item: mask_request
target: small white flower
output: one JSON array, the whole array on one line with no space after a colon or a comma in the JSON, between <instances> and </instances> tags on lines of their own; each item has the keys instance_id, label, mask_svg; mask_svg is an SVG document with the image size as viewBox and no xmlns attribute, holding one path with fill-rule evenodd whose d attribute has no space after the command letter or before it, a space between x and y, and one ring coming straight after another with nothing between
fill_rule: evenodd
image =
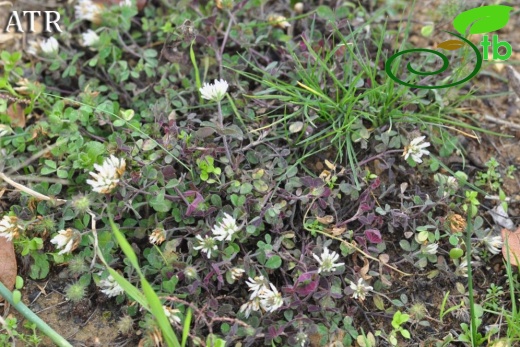
<instances>
[{"instance_id":1,"label":"small white flower","mask_svg":"<svg viewBox=\"0 0 520 347\"><path fill-rule=\"evenodd\" d=\"M115 280L110 274L106 279L100 281L99 284L102 289L101 290L103 293L110 297L118 296L124 292L124 290Z\"/></svg>"},{"instance_id":2,"label":"small white flower","mask_svg":"<svg viewBox=\"0 0 520 347\"><path fill-rule=\"evenodd\" d=\"M218 102L222 100L226 93L229 86L227 82L224 79L218 80L215 79L215 84L204 83L203 87L199 89L200 92L203 99L212 100L210 101Z\"/></svg>"},{"instance_id":3,"label":"small white flower","mask_svg":"<svg viewBox=\"0 0 520 347\"><path fill-rule=\"evenodd\" d=\"M404 159L407 160L411 156L413 160L417 163L421 163L422 161L421 157L424 155L430 155L430 151L423 149L430 146L430 142L423 142L426 136L420 136L412 140L408 146L405 146L403 153Z\"/></svg>"},{"instance_id":4,"label":"small white flower","mask_svg":"<svg viewBox=\"0 0 520 347\"><path fill-rule=\"evenodd\" d=\"M62 230L58 231L58 235L52 238L51 243L55 244L58 249L64 248L59 252L60 255L63 254L72 252L77 246L77 241L79 241L75 234L74 230L70 228L65 229L67 230Z\"/></svg>"},{"instance_id":5,"label":"small white flower","mask_svg":"<svg viewBox=\"0 0 520 347\"><path fill-rule=\"evenodd\" d=\"M359 278L357 285L353 282L350 284L350 288L354 291L352 295L353 299L358 299L358 297L360 301L364 301L368 292L373 290L373 287L366 284L366 282L361 278Z\"/></svg>"},{"instance_id":6,"label":"small white flower","mask_svg":"<svg viewBox=\"0 0 520 347\"><path fill-rule=\"evenodd\" d=\"M459 276L468 277L467 270L468 272L468 264L466 259L465 259L460 262L455 271L455 274Z\"/></svg>"},{"instance_id":7,"label":"small white flower","mask_svg":"<svg viewBox=\"0 0 520 347\"><path fill-rule=\"evenodd\" d=\"M157 228L153 230L149 237L149 242L153 244L158 245L162 244L165 240L166 236L165 234L165 230L162 228Z\"/></svg>"},{"instance_id":8,"label":"small white flower","mask_svg":"<svg viewBox=\"0 0 520 347\"><path fill-rule=\"evenodd\" d=\"M224 213L224 218L220 224L217 224L213 227L212 232L216 240L222 241L226 240L231 241L234 234L239 231L239 227L237 226L236 221L233 217L226 213Z\"/></svg>"},{"instance_id":9,"label":"small white flower","mask_svg":"<svg viewBox=\"0 0 520 347\"><path fill-rule=\"evenodd\" d=\"M243 312L246 318L248 318L250 315L251 311L258 311L260 308L260 298L256 298L254 299L249 301L242 305L241 306L239 312Z\"/></svg>"},{"instance_id":10,"label":"small white flower","mask_svg":"<svg viewBox=\"0 0 520 347\"><path fill-rule=\"evenodd\" d=\"M168 319L171 325L172 324L176 323L180 324L181 323L181 319L178 315L180 312L180 310L171 308L163 305L163 308L164 312Z\"/></svg>"},{"instance_id":11,"label":"small white flower","mask_svg":"<svg viewBox=\"0 0 520 347\"><path fill-rule=\"evenodd\" d=\"M116 187L119 182L119 178L121 177L125 170L126 164L124 159L119 159L112 155L105 160L102 165L94 164L94 168L100 173L91 172L89 173L95 180L90 179L86 180L87 184L91 185L94 191L100 193L108 194Z\"/></svg>"},{"instance_id":12,"label":"small white flower","mask_svg":"<svg viewBox=\"0 0 520 347\"><path fill-rule=\"evenodd\" d=\"M261 275L262 276L258 276L253 279L249 277L249 281L246 281L246 285L249 287L249 291L253 291L252 292L250 299L251 301L255 298L259 297L260 294L267 290L269 290L268 285L269 282Z\"/></svg>"},{"instance_id":13,"label":"small white flower","mask_svg":"<svg viewBox=\"0 0 520 347\"><path fill-rule=\"evenodd\" d=\"M321 253L321 258L315 254L313 254L313 257L318 261L320 265L319 268L318 273L325 272L331 272L335 271L337 267L344 265L344 263L336 263L336 262L339 258L339 254L338 254L334 251L330 252L328 248L324 247L322 255Z\"/></svg>"},{"instance_id":14,"label":"small white flower","mask_svg":"<svg viewBox=\"0 0 520 347\"><path fill-rule=\"evenodd\" d=\"M271 289L265 290L259 293L260 300L260 304L263 309L268 312L274 312L283 305L283 300L281 295L276 288L272 283L269 283Z\"/></svg>"},{"instance_id":15,"label":"small white flower","mask_svg":"<svg viewBox=\"0 0 520 347\"><path fill-rule=\"evenodd\" d=\"M82 37L83 45L87 47L91 47L96 45L99 41L100 38L96 32L90 29L89 28L86 32L82 33Z\"/></svg>"},{"instance_id":16,"label":"small white flower","mask_svg":"<svg viewBox=\"0 0 520 347\"><path fill-rule=\"evenodd\" d=\"M75 6L75 13L76 19L81 20L86 20L98 24L101 22L101 15L103 7L100 3L95 3L90 0L79 0Z\"/></svg>"},{"instance_id":17,"label":"small white flower","mask_svg":"<svg viewBox=\"0 0 520 347\"><path fill-rule=\"evenodd\" d=\"M482 239L485 245L489 252L495 255L500 253L503 246L503 241L501 236L499 235L494 236L492 235L488 235Z\"/></svg>"},{"instance_id":18,"label":"small white flower","mask_svg":"<svg viewBox=\"0 0 520 347\"><path fill-rule=\"evenodd\" d=\"M1 124L0 125L0 138L2 137L10 134L13 133L13 132L12 128L7 125Z\"/></svg>"},{"instance_id":19,"label":"small white flower","mask_svg":"<svg viewBox=\"0 0 520 347\"><path fill-rule=\"evenodd\" d=\"M232 267L230 271L231 271L231 276L233 280L237 280L240 279L245 272L245 270L241 268L237 267Z\"/></svg>"},{"instance_id":20,"label":"small white flower","mask_svg":"<svg viewBox=\"0 0 520 347\"><path fill-rule=\"evenodd\" d=\"M57 40L53 37L50 37L44 41L41 42L40 45L42 52L48 55L55 55L58 53L59 49L59 44Z\"/></svg>"},{"instance_id":21,"label":"small white flower","mask_svg":"<svg viewBox=\"0 0 520 347\"><path fill-rule=\"evenodd\" d=\"M199 244L200 245L192 247L196 250L199 250L203 253L207 253L208 260L211 256L212 252L217 250L217 246L214 238L207 235L206 235L204 239L199 235L197 235L196 238L199 242Z\"/></svg>"},{"instance_id":22,"label":"small white flower","mask_svg":"<svg viewBox=\"0 0 520 347\"><path fill-rule=\"evenodd\" d=\"M16 216L11 216L5 215L0 222L0 237L4 237L5 238L9 241L11 241L19 236L19 232L23 230L23 228L17 223L18 219Z\"/></svg>"},{"instance_id":23,"label":"small white flower","mask_svg":"<svg viewBox=\"0 0 520 347\"><path fill-rule=\"evenodd\" d=\"M126 6L132 6L132 0L121 0L119 4L121 7Z\"/></svg>"},{"instance_id":24,"label":"small white flower","mask_svg":"<svg viewBox=\"0 0 520 347\"><path fill-rule=\"evenodd\" d=\"M424 254L431 255L435 255L437 252L438 248L438 244L434 243L432 243L425 245L421 245L421 252Z\"/></svg>"}]
</instances>

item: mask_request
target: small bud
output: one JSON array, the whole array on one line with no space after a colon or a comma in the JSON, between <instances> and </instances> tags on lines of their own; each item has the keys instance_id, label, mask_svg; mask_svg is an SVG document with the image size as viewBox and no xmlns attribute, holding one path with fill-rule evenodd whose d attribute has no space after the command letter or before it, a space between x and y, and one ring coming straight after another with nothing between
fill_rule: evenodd
<instances>
[{"instance_id":1,"label":"small bud","mask_svg":"<svg viewBox=\"0 0 520 347\"><path fill-rule=\"evenodd\" d=\"M90 209L90 204L91 204L90 200L88 196L82 195L77 195L73 200L72 205L76 213L83 215L84 214Z\"/></svg>"},{"instance_id":2,"label":"small bud","mask_svg":"<svg viewBox=\"0 0 520 347\"><path fill-rule=\"evenodd\" d=\"M296 3L295 3L294 7L294 11L298 14L302 14L304 9L304 4L302 2L298 2Z\"/></svg>"},{"instance_id":3,"label":"small bud","mask_svg":"<svg viewBox=\"0 0 520 347\"><path fill-rule=\"evenodd\" d=\"M85 289L86 289L84 285L78 282L75 283L70 285L65 289L65 294L68 300L69 300L76 303L82 300L85 296Z\"/></svg>"}]
</instances>

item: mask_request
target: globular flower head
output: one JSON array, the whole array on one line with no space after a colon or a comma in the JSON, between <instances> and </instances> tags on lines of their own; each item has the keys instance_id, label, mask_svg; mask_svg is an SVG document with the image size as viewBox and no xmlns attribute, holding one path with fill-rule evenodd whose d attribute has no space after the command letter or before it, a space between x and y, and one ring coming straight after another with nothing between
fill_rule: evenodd
<instances>
[{"instance_id":1,"label":"globular flower head","mask_svg":"<svg viewBox=\"0 0 520 347\"><path fill-rule=\"evenodd\" d=\"M58 249L62 249L59 254L71 253L75 249L76 249L79 244L80 238L79 232L76 231L70 228L66 228L68 229L58 231L58 235L52 238L51 243L55 244Z\"/></svg>"},{"instance_id":2,"label":"globular flower head","mask_svg":"<svg viewBox=\"0 0 520 347\"><path fill-rule=\"evenodd\" d=\"M239 231L239 227L237 226L236 221L233 217L226 213L224 213L224 219L220 223L215 225L212 230L215 239L219 241L225 241L223 240L231 241L234 234Z\"/></svg>"},{"instance_id":3,"label":"globular flower head","mask_svg":"<svg viewBox=\"0 0 520 347\"><path fill-rule=\"evenodd\" d=\"M199 244L200 245L192 247L196 250L200 250L203 253L207 254L208 259L212 257L211 256L212 252L217 251L218 248L214 237L209 237L207 234L204 239L203 237L197 234L196 238L199 242Z\"/></svg>"},{"instance_id":4,"label":"globular flower head","mask_svg":"<svg viewBox=\"0 0 520 347\"><path fill-rule=\"evenodd\" d=\"M260 294L269 289L268 287L269 281L261 275L262 276L258 276L253 279L249 277L248 281L246 281L246 285L249 287L249 291L252 291L251 295L250 300L252 300L260 296Z\"/></svg>"},{"instance_id":5,"label":"globular flower head","mask_svg":"<svg viewBox=\"0 0 520 347\"><path fill-rule=\"evenodd\" d=\"M336 262L339 258L339 254L333 251L331 253L327 247L324 247L323 251L320 257L315 254L313 254L313 256L319 263L320 264L318 272L320 273L323 272L331 272L335 271L337 267L344 265L344 263L336 263Z\"/></svg>"},{"instance_id":6,"label":"globular flower head","mask_svg":"<svg viewBox=\"0 0 520 347\"><path fill-rule=\"evenodd\" d=\"M92 22L96 24L101 24L101 16L103 9L103 5L96 3L91 0L78 0L75 6L75 13L76 19L81 20L86 20Z\"/></svg>"},{"instance_id":7,"label":"globular flower head","mask_svg":"<svg viewBox=\"0 0 520 347\"><path fill-rule=\"evenodd\" d=\"M421 252L424 254L431 255L435 255L437 252L438 248L438 244L436 243L432 243L425 245L421 245Z\"/></svg>"},{"instance_id":8,"label":"globular flower head","mask_svg":"<svg viewBox=\"0 0 520 347\"><path fill-rule=\"evenodd\" d=\"M100 38L96 32L90 29L89 28L86 32L82 33L82 40L83 46L88 47L92 47L96 45L99 41Z\"/></svg>"},{"instance_id":9,"label":"globular flower head","mask_svg":"<svg viewBox=\"0 0 520 347\"><path fill-rule=\"evenodd\" d=\"M429 155L430 152L424 148L431 146L429 142L423 142L426 136L420 136L412 140L408 146L405 146L403 153L404 159L407 160L411 156L413 160L417 163L421 163L422 161L421 157L424 155Z\"/></svg>"},{"instance_id":10,"label":"globular flower head","mask_svg":"<svg viewBox=\"0 0 520 347\"><path fill-rule=\"evenodd\" d=\"M233 280L237 280L241 278L245 272L245 270L241 268L237 267L232 267L230 271L231 272L231 276Z\"/></svg>"},{"instance_id":11,"label":"globular flower head","mask_svg":"<svg viewBox=\"0 0 520 347\"><path fill-rule=\"evenodd\" d=\"M354 299L359 299L360 301L364 301L368 293L373 290L373 287L366 284L366 282L361 278L359 278L357 284L353 282L351 283L350 288L354 291L352 295Z\"/></svg>"},{"instance_id":12,"label":"globular flower head","mask_svg":"<svg viewBox=\"0 0 520 347\"><path fill-rule=\"evenodd\" d=\"M291 26L291 25L287 20L287 18L281 15L273 14L268 16L267 20L271 26L272 25L274 27L278 27L282 29L285 29Z\"/></svg>"},{"instance_id":13,"label":"globular flower head","mask_svg":"<svg viewBox=\"0 0 520 347\"><path fill-rule=\"evenodd\" d=\"M59 44L57 40L53 37L49 37L49 38L41 42L40 45L42 52L48 55L55 55L58 53L59 49Z\"/></svg>"},{"instance_id":14,"label":"globular flower head","mask_svg":"<svg viewBox=\"0 0 520 347\"><path fill-rule=\"evenodd\" d=\"M176 309L172 309L171 307L162 305L164 306L163 307L164 312L168 319L171 325L172 324L176 323L180 324L181 322L181 318L177 315L180 314L180 310Z\"/></svg>"},{"instance_id":15,"label":"globular flower head","mask_svg":"<svg viewBox=\"0 0 520 347\"><path fill-rule=\"evenodd\" d=\"M226 80L222 80L224 79L218 80L215 79L215 83L213 84L205 83L199 90L203 99L210 100L216 102L221 101L225 95L229 86Z\"/></svg>"},{"instance_id":16,"label":"globular flower head","mask_svg":"<svg viewBox=\"0 0 520 347\"><path fill-rule=\"evenodd\" d=\"M283 299L281 295L278 291L276 287L270 282L270 289L266 289L259 294L260 300L260 304L263 310L270 312L274 312L283 305Z\"/></svg>"},{"instance_id":17,"label":"globular flower head","mask_svg":"<svg viewBox=\"0 0 520 347\"><path fill-rule=\"evenodd\" d=\"M19 236L19 232L23 230L23 229L18 223L18 218L15 216L11 216L5 215L0 222L0 237L4 237L5 238L9 241L11 241Z\"/></svg>"},{"instance_id":18,"label":"globular flower head","mask_svg":"<svg viewBox=\"0 0 520 347\"><path fill-rule=\"evenodd\" d=\"M111 275L109 275L106 279L102 280L99 282L99 286L103 289L100 290L105 294L110 297L114 297L119 295L123 293L124 289L119 285Z\"/></svg>"},{"instance_id":19,"label":"globular flower head","mask_svg":"<svg viewBox=\"0 0 520 347\"><path fill-rule=\"evenodd\" d=\"M98 171L98 173L92 172L88 173L96 180L87 179L87 184L91 185L94 191L100 193L108 194L116 187L119 182L119 178L121 177L124 172L126 167L126 163L124 159L119 159L112 155L109 158L105 159L102 165L94 164L94 168Z\"/></svg>"},{"instance_id":20,"label":"globular flower head","mask_svg":"<svg viewBox=\"0 0 520 347\"><path fill-rule=\"evenodd\" d=\"M165 230L162 228L157 228L153 230L154 231L150 234L149 239L150 243L158 245L162 244L165 241L166 237Z\"/></svg>"},{"instance_id":21,"label":"globular flower head","mask_svg":"<svg viewBox=\"0 0 520 347\"><path fill-rule=\"evenodd\" d=\"M500 253L503 246L503 241L501 236L499 235L488 235L482 239L483 242L489 252L495 255Z\"/></svg>"}]
</instances>

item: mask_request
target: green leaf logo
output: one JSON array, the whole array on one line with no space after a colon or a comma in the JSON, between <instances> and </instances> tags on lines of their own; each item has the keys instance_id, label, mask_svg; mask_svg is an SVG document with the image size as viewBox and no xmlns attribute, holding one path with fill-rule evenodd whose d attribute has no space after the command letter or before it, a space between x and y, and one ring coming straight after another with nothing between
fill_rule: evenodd
<instances>
[{"instance_id":1,"label":"green leaf logo","mask_svg":"<svg viewBox=\"0 0 520 347\"><path fill-rule=\"evenodd\" d=\"M492 5L488 6L484 6L476 8L460 13L453 21L454 28L462 35L466 35L466 32L469 28L469 34L479 34L486 33L498 30L507 25L510 17L510 13L513 9L512 7L500 5Z\"/></svg>"}]
</instances>

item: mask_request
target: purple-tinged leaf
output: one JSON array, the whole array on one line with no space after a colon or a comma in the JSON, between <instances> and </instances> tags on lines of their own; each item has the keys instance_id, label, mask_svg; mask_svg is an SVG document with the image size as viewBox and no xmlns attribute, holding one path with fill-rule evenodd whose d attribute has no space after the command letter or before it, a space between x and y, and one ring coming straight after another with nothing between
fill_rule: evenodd
<instances>
[{"instance_id":1,"label":"purple-tinged leaf","mask_svg":"<svg viewBox=\"0 0 520 347\"><path fill-rule=\"evenodd\" d=\"M365 231L365 235L370 242L372 243L376 243L377 244L382 242L382 237L379 230L375 229L368 229L366 230Z\"/></svg>"},{"instance_id":2,"label":"purple-tinged leaf","mask_svg":"<svg viewBox=\"0 0 520 347\"><path fill-rule=\"evenodd\" d=\"M319 280L314 280L309 283L305 284L300 284L295 290L299 296L306 296L312 293L317 289L319 282Z\"/></svg>"}]
</instances>

